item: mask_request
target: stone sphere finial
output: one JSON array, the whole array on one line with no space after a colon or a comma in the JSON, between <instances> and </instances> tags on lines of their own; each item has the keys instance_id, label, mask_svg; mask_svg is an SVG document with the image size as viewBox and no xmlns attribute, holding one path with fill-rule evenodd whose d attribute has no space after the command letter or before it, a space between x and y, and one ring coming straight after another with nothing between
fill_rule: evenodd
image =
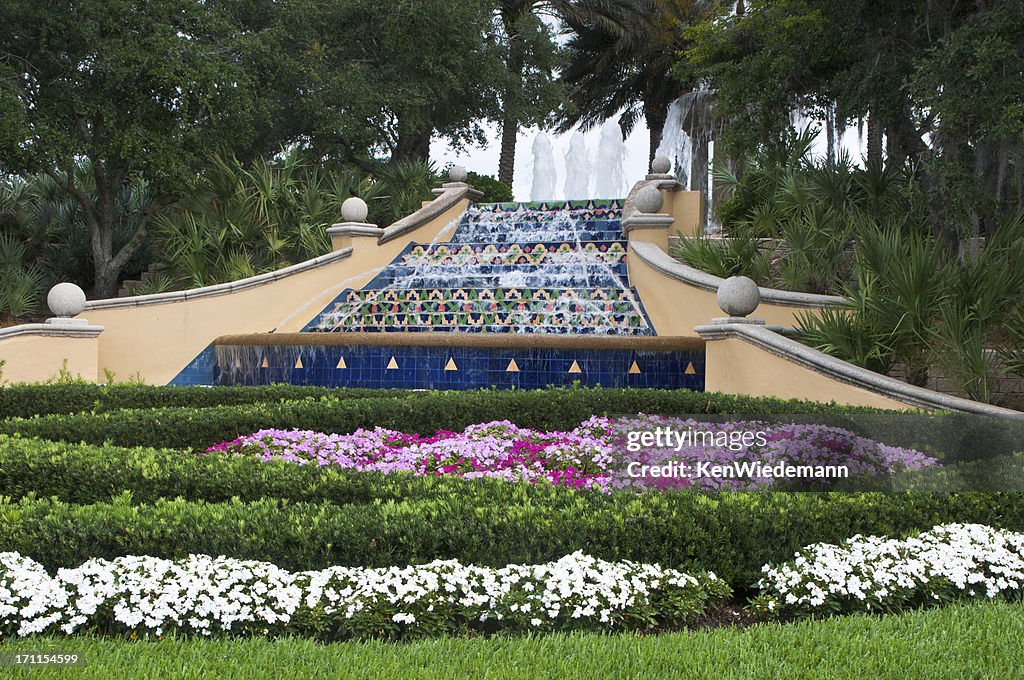
<instances>
[{"instance_id":1,"label":"stone sphere finial","mask_svg":"<svg viewBox=\"0 0 1024 680\"><path fill-rule=\"evenodd\" d=\"M662 208L664 201L661 191L654 186L649 185L642 188L636 193L635 204L638 210L642 213L651 214L658 213Z\"/></svg>"},{"instance_id":2,"label":"stone sphere finial","mask_svg":"<svg viewBox=\"0 0 1024 680\"><path fill-rule=\"evenodd\" d=\"M86 295L80 287L72 283L64 282L57 284L50 289L47 296L47 305L54 315L61 318L70 318L82 313L86 304Z\"/></svg>"},{"instance_id":3,"label":"stone sphere finial","mask_svg":"<svg viewBox=\"0 0 1024 680\"><path fill-rule=\"evenodd\" d=\"M669 174L671 167L671 162L668 157L661 155L657 155L653 160L651 164L651 172L655 174Z\"/></svg>"},{"instance_id":4,"label":"stone sphere finial","mask_svg":"<svg viewBox=\"0 0 1024 680\"><path fill-rule=\"evenodd\" d=\"M343 202L341 207L342 217L345 222L355 222L362 223L366 220L368 213L368 207L365 201L358 197L353 196L347 199Z\"/></svg>"},{"instance_id":5,"label":"stone sphere finial","mask_svg":"<svg viewBox=\"0 0 1024 680\"><path fill-rule=\"evenodd\" d=\"M760 302L759 288L753 280L745 276L734 276L725 280L719 287L717 294L717 301L722 311L732 317L746 317L757 309Z\"/></svg>"},{"instance_id":6,"label":"stone sphere finial","mask_svg":"<svg viewBox=\"0 0 1024 680\"><path fill-rule=\"evenodd\" d=\"M451 182L460 183L467 181L468 174L466 168L461 165L453 165L449 171L449 178Z\"/></svg>"}]
</instances>

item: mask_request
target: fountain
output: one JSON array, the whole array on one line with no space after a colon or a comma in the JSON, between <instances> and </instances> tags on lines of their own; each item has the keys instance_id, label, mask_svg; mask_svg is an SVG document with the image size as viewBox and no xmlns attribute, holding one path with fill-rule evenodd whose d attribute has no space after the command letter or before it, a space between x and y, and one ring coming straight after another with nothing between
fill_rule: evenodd
<instances>
[{"instance_id":1,"label":"fountain","mask_svg":"<svg viewBox=\"0 0 1024 680\"><path fill-rule=\"evenodd\" d=\"M340 386L457 389L492 387L533 388L577 382L590 385L703 389L703 351L689 339L658 338L627 274L620 201L585 201L484 204L471 206L441 241L410 244L361 289L346 288L296 334L229 337L214 343L214 383L223 385L283 382Z\"/></svg>"},{"instance_id":2,"label":"fountain","mask_svg":"<svg viewBox=\"0 0 1024 680\"><path fill-rule=\"evenodd\" d=\"M556 174L553 149L550 141L545 133L539 132L534 139L532 150L533 154L533 173L531 189L531 201L547 201L555 198Z\"/></svg>"},{"instance_id":3,"label":"fountain","mask_svg":"<svg viewBox=\"0 0 1024 680\"><path fill-rule=\"evenodd\" d=\"M614 120L608 119L601 128L595 166L595 196L599 198L615 198L623 196L626 190L626 181L623 168L626 154L626 148L620 128Z\"/></svg>"},{"instance_id":4,"label":"fountain","mask_svg":"<svg viewBox=\"0 0 1024 680\"><path fill-rule=\"evenodd\" d=\"M565 156L566 166L566 174L564 187L565 199L581 199L589 196L590 174L591 170L585 138L579 131L573 133Z\"/></svg>"}]
</instances>

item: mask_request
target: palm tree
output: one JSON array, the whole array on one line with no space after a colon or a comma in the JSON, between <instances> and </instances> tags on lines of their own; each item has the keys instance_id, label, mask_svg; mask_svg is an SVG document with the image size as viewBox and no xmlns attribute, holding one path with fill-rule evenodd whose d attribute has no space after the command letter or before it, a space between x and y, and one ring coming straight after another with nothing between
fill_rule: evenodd
<instances>
[{"instance_id":1,"label":"palm tree","mask_svg":"<svg viewBox=\"0 0 1024 680\"><path fill-rule=\"evenodd\" d=\"M497 7L497 22L509 79L502 92L501 144L498 180L511 186L513 179L517 136L519 128L523 123L537 123L547 116L555 106L553 83L551 76L556 59L557 51L543 20L544 15L558 20L572 5L565 0L501 0Z\"/></svg>"},{"instance_id":2,"label":"palm tree","mask_svg":"<svg viewBox=\"0 0 1024 680\"><path fill-rule=\"evenodd\" d=\"M568 105L561 113L560 132L579 126L586 131L617 115L624 136L631 132L642 114L650 131L650 155L651 159L660 142L669 104L690 88L673 78L672 72L678 53L686 44L681 31L682 27L710 18L717 3L712 0L575 0L563 17L568 36L568 62L559 79L567 88Z\"/></svg>"}]
</instances>

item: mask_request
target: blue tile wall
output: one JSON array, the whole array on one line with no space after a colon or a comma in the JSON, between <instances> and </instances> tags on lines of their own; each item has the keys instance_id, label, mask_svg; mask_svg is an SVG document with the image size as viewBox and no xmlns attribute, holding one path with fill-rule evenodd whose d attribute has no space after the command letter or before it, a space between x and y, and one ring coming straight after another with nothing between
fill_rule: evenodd
<instances>
[{"instance_id":1,"label":"blue tile wall","mask_svg":"<svg viewBox=\"0 0 1024 680\"><path fill-rule=\"evenodd\" d=\"M169 384L174 385L213 385L216 359L213 345L209 345L178 374Z\"/></svg>"},{"instance_id":2,"label":"blue tile wall","mask_svg":"<svg viewBox=\"0 0 1024 680\"><path fill-rule=\"evenodd\" d=\"M213 383L219 385L255 385L286 382L294 384L348 387L422 389L472 389L486 387L531 389L572 384L575 380L585 386L704 389L704 352L700 350L594 350L369 346L217 346ZM512 373L505 369L514 358L520 370ZM454 359L459 370L445 371L449 359ZM574 360L578 363L582 373L568 373ZM635 360L641 373L627 373ZM397 370L386 368L393 356L398 366ZM343 369L335 368L343 356L347 367ZM687 375L685 370L692 362L695 374ZM303 368L294 368L300 357Z\"/></svg>"}]
</instances>

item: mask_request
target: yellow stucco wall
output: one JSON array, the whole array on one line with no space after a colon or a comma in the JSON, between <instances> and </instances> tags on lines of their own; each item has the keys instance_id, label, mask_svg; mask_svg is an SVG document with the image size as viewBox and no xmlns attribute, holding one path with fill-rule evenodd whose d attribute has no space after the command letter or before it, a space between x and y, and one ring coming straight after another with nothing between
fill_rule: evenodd
<instances>
[{"instance_id":1,"label":"yellow stucco wall","mask_svg":"<svg viewBox=\"0 0 1024 680\"><path fill-rule=\"evenodd\" d=\"M631 245L627 252L627 260L630 282L636 288L651 321L659 335L697 336L694 327L706 324L713 318L725 316L717 302L717 293L691 285L670 277L655 269L634 254ZM793 326L798 313L808 310L804 308L761 303L754 315L765 320L768 325Z\"/></svg>"},{"instance_id":2,"label":"yellow stucco wall","mask_svg":"<svg viewBox=\"0 0 1024 680\"><path fill-rule=\"evenodd\" d=\"M2 383L25 382L42 382L59 376L64 369L71 377L96 382L98 375L98 338L83 338L33 335L0 338L0 360L5 362L2 368Z\"/></svg>"},{"instance_id":3,"label":"yellow stucco wall","mask_svg":"<svg viewBox=\"0 0 1024 680\"><path fill-rule=\"evenodd\" d=\"M685 236L696 236L702 234L703 197L699 191L677 191L663 190L664 205L662 211L671 215L675 219L671 232L673 236L679 231Z\"/></svg>"},{"instance_id":4,"label":"yellow stucco wall","mask_svg":"<svg viewBox=\"0 0 1024 680\"><path fill-rule=\"evenodd\" d=\"M796 364L740 339L730 338L706 342L705 390L725 393L808 400L891 409L907 409L909 405L862 388L840 382L803 366Z\"/></svg>"},{"instance_id":5,"label":"yellow stucco wall","mask_svg":"<svg viewBox=\"0 0 1024 680\"><path fill-rule=\"evenodd\" d=\"M87 309L83 314L91 323L104 326L99 349L99 371L112 370L118 380L137 375L148 384L167 384L214 339L222 335L276 331L291 332L299 330L346 288L359 289L367 283L411 242L430 242L455 222L470 204L467 198L415 229L383 244L364 238L354 239L352 256L241 290L220 295L145 305Z\"/></svg>"}]
</instances>

